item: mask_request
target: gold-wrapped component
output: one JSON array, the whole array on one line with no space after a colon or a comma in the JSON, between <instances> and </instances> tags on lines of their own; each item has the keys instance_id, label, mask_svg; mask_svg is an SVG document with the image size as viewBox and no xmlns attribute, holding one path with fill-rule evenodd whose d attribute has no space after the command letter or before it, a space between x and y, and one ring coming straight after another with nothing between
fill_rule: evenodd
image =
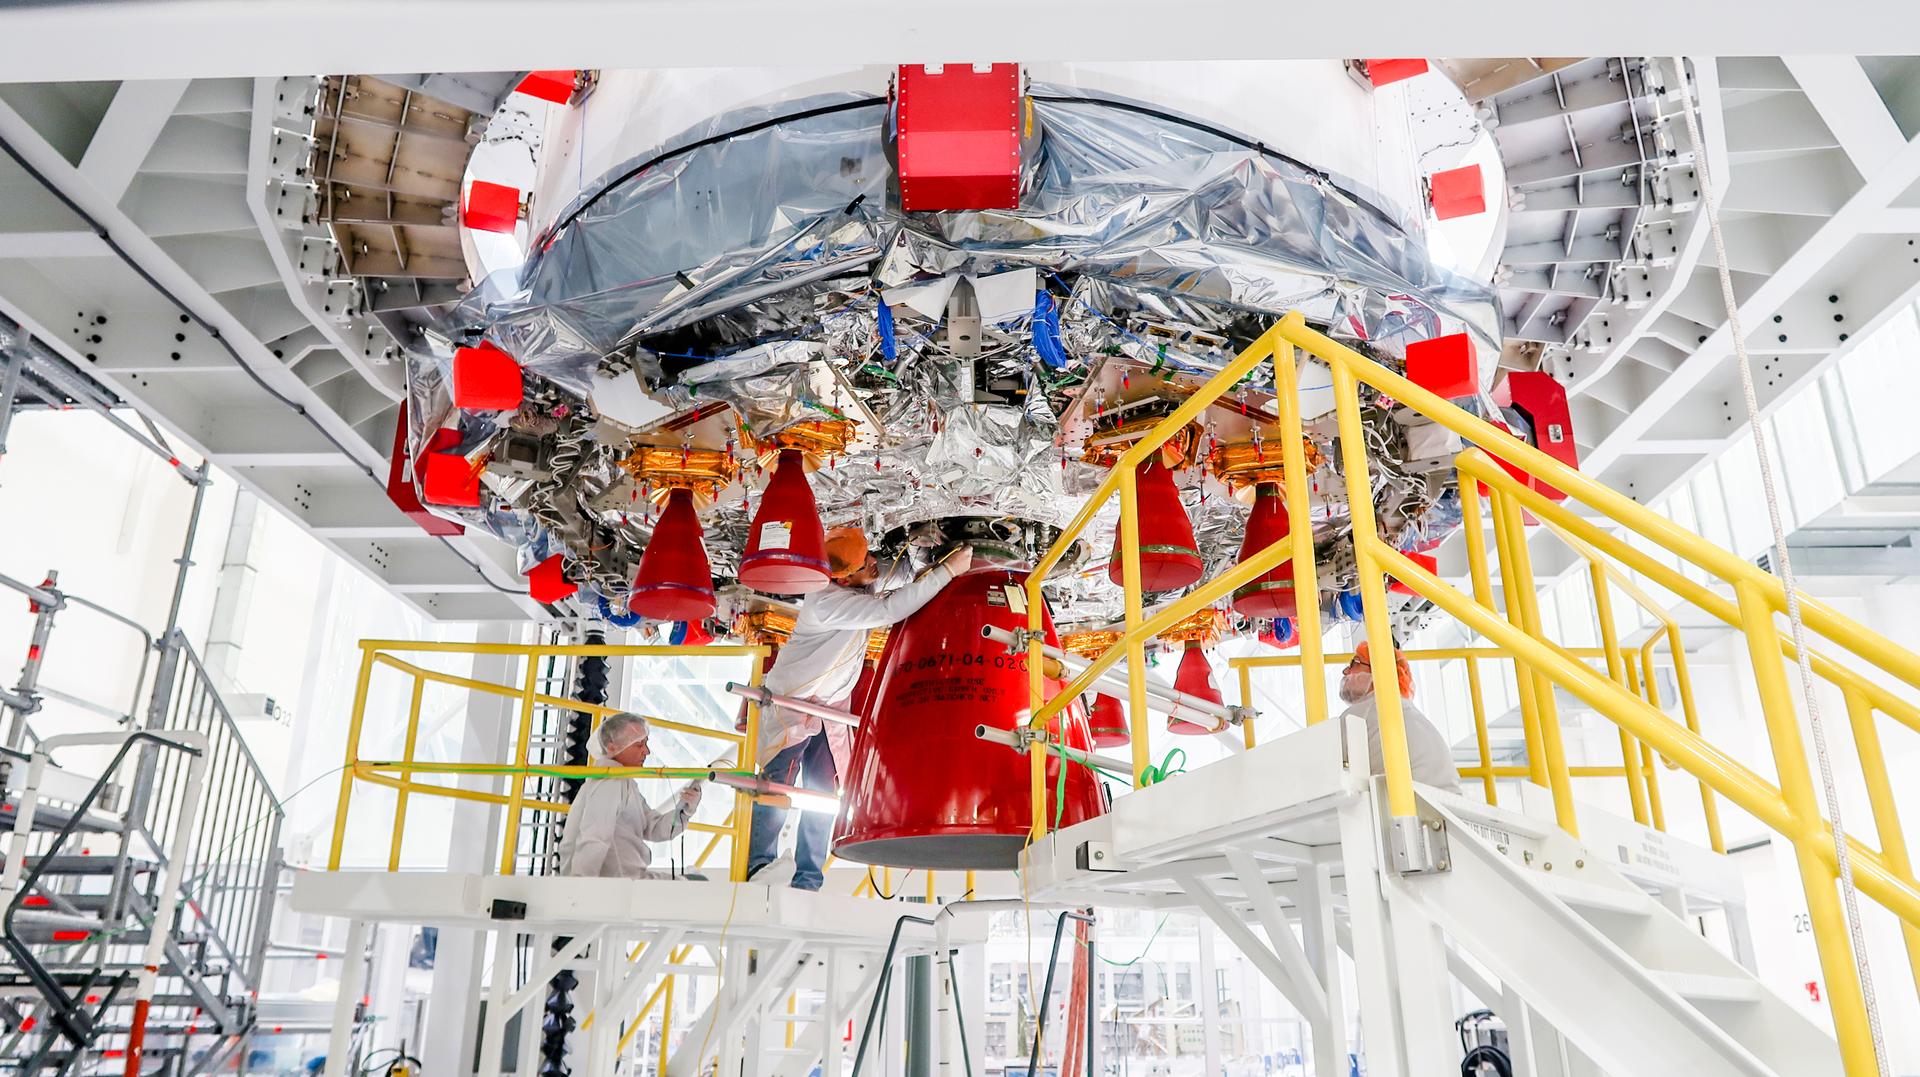
<instances>
[{"instance_id":1,"label":"gold-wrapped component","mask_svg":"<svg viewBox=\"0 0 1920 1077\"><path fill-rule=\"evenodd\" d=\"M841 454L856 440L858 432L854 422L847 420L826 420L799 423L776 432L763 439L755 439L751 443L763 467L772 467L782 449L798 449L805 455L808 471L815 470L826 457Z\"/></svg>"},{"instance_id":2,"label":"gold-wrapped component","mask_svg":"<svg viewBox=\"0 0 1920 1077\"><path fill-rule=\"evenodd\" d=\"M794 615L775 609L765 609L741 613L735 617L733 632L749 645L783 646L791 636L795 623ZM868 639L865 658L870 661L879 661L888 638L887 629L878 629L871 632Z\"/></svg>"},{"instance_id":3,"label":"gold-wrapped component","mask_svg":"<svg viewBox=\"0 0 1920 1077\"><path fill-rule=\"evenodd\" d=\"M1210 645L1224 636L1229 626L1227 614L1221 610L1209 607L1197 611L1160 634L1157 638L1164 642L1196 642L1204 646Z\"/></svg>"},{"instance_id":4,"label":"gold-wrapped component","mask_svg":"<svg viewBox=\"0 0 1920 1077\"><path fill-rule=\"evenodd\" d=\"M1092 659L1103 653L1122 638L1122 632L1103 630L1089 630L1064 634L1060 638L1060 646L1063 651L1084 659Z\"/></svg>"},{"instance_id":5,"label":"gold-wrapped component","mask_svg":"<svg viewBox=\"0 0 1920 1077\"><path fill-rule=\"evenodd\" d=\"M1236 498L1251 502L1255 486L1263 483L1283 484L1284 480L1283 452L1278 444L1270 441L1258 443L1250 441L1216 444L1207 461L1210 472L1225 485ZM1304 461L1309 473L1318 470L1324 462L1324 457L1311 439L1302 437Z\"/></svg>"},{"instance_id":6,"label":"gold-wrapped component","mask_svg":"<svg viewBox=\"0 0 1920 1077\"><path fill-rule=\"evenodd\" d=\"M723 489L733 482L738 472L738 463L730 453L718 450L655 446L638 446L618 465L635 479L648 485L647 495L654 504L663 504L673 489L690 489L697 500L704 503L713 501Z\"/></svg>"},{"instance_id":7,"label":"gold-wrapped component","mask_svg":"<svg viewBox=\"0 0 1920 1077\"><path fill-rule=\"evenodd\" d=\"M1082 451L1083 461L1110 469L1134 443L1161 423L1167 416L1155 414L1124 422L1112 427L1100 429L1088 437ZM1160 456L1163 466L1171 470L1178 470L1193 461L1199 430L1190 424L1161 445Z\"/></svg>"},{"instance_id":8,"label":"gold-wrapped component","mask_svg":"<svg viewBox=\"0 0 1920 1077\"><path fill-rule=\"evenodd\" d=\"M790 637L795 621L794 615L775 609L763 609L744 612L737 615L733 627L734 634L740 637L747 645L781 645Z\"/></svg>"}]
</instances>

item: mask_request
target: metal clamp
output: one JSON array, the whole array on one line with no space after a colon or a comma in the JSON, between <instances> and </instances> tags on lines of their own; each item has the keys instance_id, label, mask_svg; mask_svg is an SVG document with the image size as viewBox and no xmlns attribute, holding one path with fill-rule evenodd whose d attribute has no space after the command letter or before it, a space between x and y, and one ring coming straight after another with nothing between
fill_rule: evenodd
<instances>
[{"instance_id":1,"label":"metal clamp","mask_svg":"<svg viewBox=\"0 0 1920 1077\"><path fill-rule=\"evenodd\" d=\"M1044 633L1036 633L1026 628L1015 628L1006 630L1011 637L1006 643L1006 652L1010 655L1023 655L1029 652L1031 643L1038 641L1045 645Z\"/></svg>"},{"instance_id":2,"label":"metal clamp","mask_svg":"<svg viewBox=\"0 0 1920 1077\"><path fill-rule=\"evenodd\" d=\"M1394 870L1402 874L1430 874L1450 870L1450 850L1444 822L1435 815L1408 817L1393 817L1388 822L1388 843Z\"/></svg>"}]
</instances>

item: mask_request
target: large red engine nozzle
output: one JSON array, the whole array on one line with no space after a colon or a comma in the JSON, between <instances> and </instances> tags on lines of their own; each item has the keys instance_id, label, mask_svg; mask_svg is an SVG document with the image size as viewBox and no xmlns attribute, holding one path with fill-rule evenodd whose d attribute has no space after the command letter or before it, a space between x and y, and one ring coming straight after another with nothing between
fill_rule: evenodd
<instances>
[{"instance_id":1,"label":"large red engine nozzle","mask_svg":"<svg viewBox=\"0 0 1920 1077\"><path fill-rule=\"evenodd\" d=\"M982 627L1023 628L1027 619L1018 609L1019 576L1003 569L979 569L959 578L890 633L872 700L865 710L843 787L832 852L838 858L863 863L938 870L1009 870L1015 868L1033 822L1029 760L1005 745L978 739L977 725L1005 731L1025 722L1029 709L1027 659L982 638ZM1066 827L1103 813L1105 804L1093 774L1081 764L1067 763L1064 801L1056 794L1062 761L1050 755L1046 764L1047 824ZM1067 746L1085 752L1091 745L1084 708L1077 700L1062 713ZM1058 645L1049 615L1044 627L1048 643ZM1058 693L1064 685L1049 679L1049 692Z\"/></svg>"}]
</instances>

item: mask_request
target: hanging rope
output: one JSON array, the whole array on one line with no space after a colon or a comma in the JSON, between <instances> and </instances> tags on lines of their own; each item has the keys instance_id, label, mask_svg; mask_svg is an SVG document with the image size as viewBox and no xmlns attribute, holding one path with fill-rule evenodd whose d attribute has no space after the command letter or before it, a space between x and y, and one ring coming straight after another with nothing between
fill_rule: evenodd
<instances>
[{"instance_id":1,"label":"hanging rope","mask_svg":"<svg viewBox=\"0 0 1920 1077\"><path fill-rule=\"evenodd\" d=\"M1718 263L1718 277L1738 366L1744 402L1761 473L1773 540L1773 565L1782 584L1794 647L1829 819L1852 954L1860 983L1877 1069L1881 1077L1888 1077L1888 1067L1876 996L1867 955L1851 858L1814 678L1800 601L1789 555L1765 430L1761 421L1748 349L1741 324L1719 217L1717 198L1708 171L1708 156L1696 116L1686 60L1675 57L1685 123L1695 151L1695 168Z\"/></svg>"}]
</instances>

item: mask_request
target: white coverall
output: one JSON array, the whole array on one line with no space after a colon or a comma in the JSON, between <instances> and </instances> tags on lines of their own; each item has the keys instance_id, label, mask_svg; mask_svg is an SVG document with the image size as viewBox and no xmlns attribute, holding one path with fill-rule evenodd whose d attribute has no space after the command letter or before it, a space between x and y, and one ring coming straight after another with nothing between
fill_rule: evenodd
<instances>
[{"instance_id":1,"label":"white coverall","mask_svg":"<svg viewBox=\"0 0 1920 1077\"><path fill-rule=\"evenodd\" d=\"M650 870L652 855L648 842L668 841L685 831L693 810L676 796L667 808L655 811L644 799L637 780L626 778L598 778L585 781L566 817L560 848L560 874L579 877L668 878L666 874ZM614 761L596 754L593 759L594 766L612 766Z\"/></svg>"},{"instance_id":2,"label":"white coverall","mask_svg":"<svg viewBox=\"0 0 1920 1077\"><path fill-rule=\"evenodd\" d=\"M913 582L884 594L834 584L805 598L789 639L762 683L773 694L814 701L827 706L846 709L861 672L870 631L901 622L934 598L952 578L951 571L943 562ZM852 728L775 706L762 710L756 765L763 767L779 752L825 730L838 775L845 775L852 743Z\"/></svg>"},{"instance_id":3,"label":"white coverall","mask_svg":"<svg viewBox=\"0 0 1920 1077\"><path fill-rule=\"evenodd\" d=\"M1414 781L1456 793L1462 792L1450 747L1437 727L1412 700L1403 697L1401 703L1411 774ZM1376 776L1384 772L1382 744L1376 697L1371 694L1349 706L1340 717L1359 716L1366 724L1370 773Z\"/></svg>"}]
</instances>

